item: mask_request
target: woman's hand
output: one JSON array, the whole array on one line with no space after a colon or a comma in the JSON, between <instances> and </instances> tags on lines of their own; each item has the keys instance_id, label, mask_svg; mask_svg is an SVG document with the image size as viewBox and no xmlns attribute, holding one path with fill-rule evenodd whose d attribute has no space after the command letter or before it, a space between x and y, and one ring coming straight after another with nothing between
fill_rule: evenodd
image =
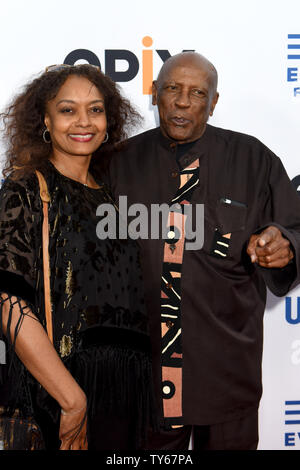
<instances>
[{"instance_id":1,"label":"woman's hand","mask_svg":"<svg viewBox=\"0 0 300 470\"><path fill-rule=\"evenodd\" d=\"M82 407L74 410L68 411L62 410L60 421L59 437L61 441L61 445L60 450L88 450L87 435L87 415L86 404Z\"/></svg>"}]
</instances>

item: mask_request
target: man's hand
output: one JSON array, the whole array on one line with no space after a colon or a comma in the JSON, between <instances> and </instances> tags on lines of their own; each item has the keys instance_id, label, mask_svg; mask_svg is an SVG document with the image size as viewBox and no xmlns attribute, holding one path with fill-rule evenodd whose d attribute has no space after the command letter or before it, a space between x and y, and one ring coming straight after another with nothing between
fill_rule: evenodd
<instances>
[{"instance_id":1,"label":"man's hand","mask_svg":"<svg viewBox=\"0 0 300 470\"><path fill-rule=\"evenodd\" d=\"M267 268L284 268L294 256L290 246L290 241L283 237L279 229L273 226L270 226L257 235L252 235L247 248L247 252L251 258L252 263L257 263L261 266Z\"/></svg>"}]
</instances>

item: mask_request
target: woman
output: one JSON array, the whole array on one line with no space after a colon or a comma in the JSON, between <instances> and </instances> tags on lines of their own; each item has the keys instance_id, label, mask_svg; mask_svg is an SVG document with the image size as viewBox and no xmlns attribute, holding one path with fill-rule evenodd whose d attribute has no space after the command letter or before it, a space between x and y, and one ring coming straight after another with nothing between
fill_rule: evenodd
<instances>
[{"instance_id":1,"label":"woman","mask_svg":"<svg viewBox=\"0 0 300 470\"><path fill-rule=\"evenodd\" d=\"M98 239L96 233L96 208L103 203L111 203L110 197L94 170L109 157L109 149L125 136L125 125L132 125L139 116L121 96L116 85L92 65L74 66L53 66L27 86L11 105L3 116L8 147L4 175L8 177L1 188L0 201L0 280L1 302L0 325L10 347L10 365L2 366L2 387L0 403L8 410L18 409L25 418L33 413L42 431L46 449L137 449L151 418L150 347L137 248L132 240ZM52 345L45 331L42 250L42 209L35 170L39 170L45 177L50 195L49 214L49 233L50 279L54 341Z\"/></svg>"}]
</instances>

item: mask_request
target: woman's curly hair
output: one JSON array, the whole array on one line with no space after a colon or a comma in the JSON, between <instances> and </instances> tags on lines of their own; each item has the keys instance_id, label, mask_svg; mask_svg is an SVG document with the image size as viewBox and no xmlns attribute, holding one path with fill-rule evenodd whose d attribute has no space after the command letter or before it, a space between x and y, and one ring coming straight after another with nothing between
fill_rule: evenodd
<instances>
[{"instance_id":1,"label":"woman's curly hair","mask_svg":"<svg viewBox=\"0 0 300 470\"><path fill-rule=\"evenodd\" d=\"M127 137L127 133L140 122L141 118L139 114L121 94L118 85L96 67L86 64L57 68L46 72L26 85L24 89L7 108L5 112L0 115L4 124L3 135L6 146L6 158L3 173L5 177L11 173L14 180L33 172L37 169L42 169L51 154L52 144L46 144L43 139L43 133L45 129L44 118L48 101L54 98L61 87L70 75L80 76L86 78L95 85L104 97L107 120L107 130L109 137L108 142L104 143L94 152L90 167L98 175L106 166L110 155L115 146Z\"/></svg>"}]
</instances>

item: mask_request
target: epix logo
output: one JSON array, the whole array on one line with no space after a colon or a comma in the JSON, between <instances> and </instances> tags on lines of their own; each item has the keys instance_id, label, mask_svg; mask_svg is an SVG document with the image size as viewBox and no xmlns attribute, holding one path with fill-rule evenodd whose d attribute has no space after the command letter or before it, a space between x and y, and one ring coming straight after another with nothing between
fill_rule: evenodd
<instances>
[{"instance_id":1,"label":"epix logo","mask_svg":"<svg viewBox=\"0 0 300 470\"><path fill-rule=\"evenodd\" d=\"M292 401L285 401L285 425L289 427L287 432L285 432L284 440L285 442L285 446L298 446L300 443L300 426L299 428L300 422L300 400L294 400Z\"/></svg>"},{"instance_id":2,"label":"epix logo","mask_svg":"<svg viewBox=\"0 0 300 470\"><path fill-rule=\"evenodd\" d=\"M293 86L294 84L293 93L295 97L300 95L300 73L299 69L300 61L300 34L288 34L288 43L287 47L288 49L288 53L287 58L289 62L289 66L287 68L287 81L292 82Z\"/></svg>"},{"instance_id":3,"label":"epix logo","mask_svg":"<svg viewBox=\"0 0 300 470\"><path fill-rule=\"evenodd\" d=\"M77 49L69 53L66 57L64 61L65 64L73 65L80 60L84 60L93 65L99 66L103 72L116 82L128 82L134 79L138 74L141 66L142 72L142 92L146 95L150 95L153 78L154 61L157 57L164 63L171 55L169 51L164 49L152 49L153 39L149 36L145 36L142 40L143 47L141 56L141 64L136 54L129 50L123 49L104 49L104 66L103 68L98 56L92 51L85 49ZM125 70L118 70L118 66L125 65ZM191 51L191 49L184 50L181 52Z\"/></svg>"}]
</instances>

